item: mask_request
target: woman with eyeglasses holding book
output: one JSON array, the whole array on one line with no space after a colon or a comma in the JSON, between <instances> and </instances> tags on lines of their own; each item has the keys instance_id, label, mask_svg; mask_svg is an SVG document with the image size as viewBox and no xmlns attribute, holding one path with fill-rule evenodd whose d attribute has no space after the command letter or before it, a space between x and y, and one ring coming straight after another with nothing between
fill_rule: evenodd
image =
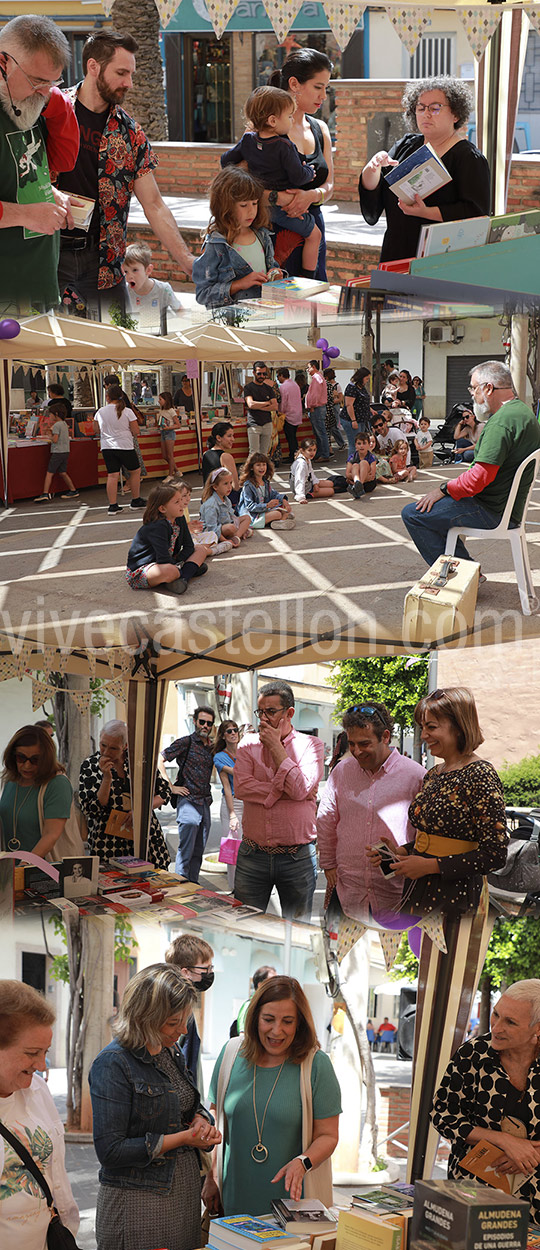
<instances>
[{"instance_id":1,"label":"woman with eyeglasses holding book","mask_svg":"<svg viewBox=\"0 0 540 1250\"><path fill-rule=\"evenodd\" d=\"M485 156L461 133L471 114L473 102L469 87L459 79L442 76L414 81L407 85L402 102L407 133L387 151L378 151L365 166L360 176L359 193L362 214L368 225L375 225L384 211L387 224L380 257L381 263L416 256L422 226L445 221L458 221L490 213L490 171ZM416 194L412 203L399 200L387 183L384 174L418 151L425 144L430 144L446 168L451 180L421 200Z\"/></svg>"},{"instance_id":2,"label":"woman with eyeglasses holding book","mask_svg":"<svg viewBox=\"0 0 540 1250\"><path fill-rule=\"evenodd\" d=\"M298 980L277 974L264 981L252 998L246 1014L243 1033L226 1044L215 1065L209 1095L217 1126L223 1134L223 1152L214 1152L212 1170L203 1187L203 1200L210 1213L264 1215L271 1211L272 1199L316 1197L327 1205L332 1203L331 1156L337 1145L341 1107L340 1088L329 1058L320 1048L310 1007Z\"/></svg>"},{"instance_id":3,"label":"woman with eyeglasses holding book","mask_svg":"<svg viewBox=\"0 0 540 1250\"><path fill-rule=\"evenodd\" d=\"M410 805L409 819L416 832L414 839L398 849L392 869L393 876L404 884L401 912L418 916L459 917L478 908L485 874L505 866L507 852L506 813L502 783L492 765L478 756L475 751L483 741L473 694L467 689L456 687L434 691L421 699L415 710L415 719L422 731L422 739L429 751L440 761L426 774L422 788Z\"/></svg>"},{"instance_id":4,"label":"woman with eyeglasses holding book","mask_svg":"<svg viewBox=\"0 0 540 1250\"><path fill-rule=\"evenodd\" d=\"M6 851L28 850L44 858L52 852L65 827L66 821L70 814L73 793L71 785L57 758L54 744L49 733L39 726L27 725L18 730L8 743L3 755L2 790L0 798L0 825L2 849Z\"/></svg>"}]
</instances>

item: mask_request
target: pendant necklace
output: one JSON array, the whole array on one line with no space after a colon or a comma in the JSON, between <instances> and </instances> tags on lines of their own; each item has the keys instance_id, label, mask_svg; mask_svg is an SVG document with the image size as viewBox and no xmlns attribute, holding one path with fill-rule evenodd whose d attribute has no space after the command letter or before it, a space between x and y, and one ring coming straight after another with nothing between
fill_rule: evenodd
<instances>
[{"instance_id":1,"label":"pendant necklace","mask_svg":"<svg viewBox=\"0 0 540 1250\"><path fill-rule=\"evenodd\" d=\"M268 1156L268 1150L262 1142L262 1138L267 1110L285 1063L285 1059L281 1065L267 1100L264 1110L260 1127L257 1114L256 1105L256 1076L257 1066L254 1067L253 1086L253 1108L255 1121L258 1137L258 1141L251 1149L251 1156L254 1162L259 1164L267 1162Z\"/></svg>"},{"instance_id":2,"label":"pendant necklace","mask_svg":"<svg viewBox=\"0 0 540 1250\"><path fill-rule=\"evenodd\" d=\"M35 788L31 785L27 787L20 787L26 789L26 793L20 804L17 804L18 792L20 783L16 783L16 789L13 806L12 821L13 819L13 832L8 844L10 850L18 850L22 847L17 835L17 831L18 817L28 798L30 793Z\"/></svg>"}]
</instances>

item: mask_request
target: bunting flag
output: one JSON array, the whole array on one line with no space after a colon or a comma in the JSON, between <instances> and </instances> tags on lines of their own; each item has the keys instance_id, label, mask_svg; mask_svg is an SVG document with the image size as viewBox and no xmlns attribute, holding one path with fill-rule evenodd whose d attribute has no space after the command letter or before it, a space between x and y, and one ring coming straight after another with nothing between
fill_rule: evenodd
<instances>
[{"instance_id":1,"label":"bunting flag","mask_svg":"<svg viewBox=\"0 0 540 1250\"><path fill-rule=\"evenodd\" d=\"M127 701L127 691L126 682L121 680L120 678L114 679L116 680L106 682L106 689L114 698L124 703Z\"/></svg>"},{"instance_id":2,"label":"bunting flag","mask_svg":"<svg viewBox=\"0 0 540 1250\"><path fill-rule=\"evenodd\" d=\"M302 4L302 0L263 0L264 6L277 38L279 44L283 43L293 23Z\"/></svg>"},{"instance_id":3,"label":"bunting flag","mask_svg":"<svg viewBox=\"0 0 540 1250\"><path fill-rule=\"evenodd\" d=\"M538 34L540 34L540 7L525 5L523 7L523 11Z\"/></svg>"},{"instance_id":4,"label":"bunting flag","mask_svg":"<svg viewBox=\"0 0 540 1250\"><path fill-rule=\"evenodd\" d=\"M101 0L101 3L107 17L109 17L113 8L114 0Z\"/></svg>"},{"instance_id":5,"label":"bunting flag","mask_svg":"<svg viewBox=\"0 0 540 1250\"><path fill-rule=\"evenodd\" d=\"M0 657L0 682L11 679L17 676L17 666L15 661L6 657Z\"/></svg>"},{"instance_id":6,"label":"bunting flag","mask_svg":"<svg viewBox=\"0 0 540 1250\"><path fill-rule=\"evenodd\" d=\"M49 698L54 698L56 692L56 688L48 682L33 678L32 681L32 709L35 713L45 702Z\"/></svg>"},{"instance_id":7,"label":"bunting flag","mask_svg":"<svg viewBox=\"0 0 540 1250\"><path fill-rule=\"evenodd\" d=\"M57 665L58 651L55 646L48 644L44 644L40 649L43 655L43 666L48 673L57 671Z\"/></svg>"},{"instance_id":8,"label":"bunting flag","mask_svg":"<svg viewBox=\"0 0 540 1250\"><path fill-rule=\"evenodd\" d=\"M339 922L339 928L336 952L338 962L340 964L359 939L363 936L367 929L366 925L349 917L342 913Z\"/></svg>"},{"instance_id":9,"label":"bunting flag","mask_svg":"<svg viewBox=\"0 0 540 1250\"><path fill-rule=\"evenodd\" d=\"M351 38L365 10L365 4L359 3L347 3L342 0L324 0L324 12L341 52L345 49Z\"/></svg>"},{"instance_id":10,"label":"bunting flag","mask_svg":"<svg viewBox=\"0 0 540 1250\"><path fill-rule=\"evenodd\" d=\"M389 972L394 965L403 935L402 931L385 930L380 932L380 941L385 961L386 971Z\"/></svg>"},{"instance_id":11,"label":"bunting flag","mask_svg":"<svg viewBox=\"0 0 540 1250\"><path fill-rule=\"evenodd\" d=\"M113 678L117 676L116 664L118 652L115 648L108 648L102 652L102 659L107 662L110 672Z\"/></svg>"},{"instance_id":12,"label":"bunting flag","mask_svg":"<svg viewBox=\"0 0 540 1250\"><path fill-rule=\"evenodd\" d=\"M14 655L16 666L16 674L19 680L22 680L28 667L29 661L33 651L33 644L27 640L22 641L19 645L12 639L12 647L14 651Z\"/></svg>"},{"instance_id":13,"label":"bunting flag","mask_svg":"<svg viewBox=\"0 0 540 1250\"><path fill-rule=\"evenodd\" d=\"M215 33L217 38L220 39L237 5L238 0L206 0L206 8Z\"/></svg>"},{"instance_id":14,"label":"bunting flag","mask_svg":"<svg viewBox=\"0 0 540 1250\"><path fill-rule=\"evenodd\" d=\"M456 11L465 30L468 42L477 60L481 58L487 45L498 25L503 11L502 7L489 5L472 8L457 8Z\"/></svg>"},{"instance_id":15,"label":"bunting flag","mask_svg":"<svg viewBox=\"0 0 540 1250\"><path fill-rule=\"evenodd\" d=\"M491 212L496 215L505 213L516 120L528 40L529 22L526 12L516 7L508 11L504 11L495 31L482 56L476 64L476 116L477 120L476 143L485 156L490 166L492 195Z\"/></svg>"},{"instance_id":16,"label":"bunting flag","mask_svg":"<svg viewBox=\"0 0 540 1250\"><path fill-rule=\"evenodd\" d=\"M440 918L436 917L426 916L420 923L420 927L439 952L443 954L447 954L447 947L444 932L443 924Z\"/></svg>"},{"instance_id":17,"label":"bunting flag","mask_svg":"<svg viewBox=\"0 0 540 1250\"><path fill-rule=\"evenodd\" d=\"M387 5L386 12L400 39L411 57L414 53L423 32L432 22L432 11L427 8Z\"/></svg>"},{"instance_id":18,"label":"bunting flag","mask_svg":"<svg viewBox=\"0 0 540 1250\"><path fill-rule=\"evenodd\" d=\"M167 26L176 12L179 6L180 0L155 0L160 19L160 23L163 28L167 27Z\"/></svg>"},{"instance_id":19,"label":"bunting flag","mask_svg":"<svg viewBox=\"0 0 540 1250\"><path fill-rule=\"evenodd\" d=\"M67 669L70 657L70 653L67 651L58 651L55 658L55 670L60 673L65 673Z\"/></svg>"},{"instance_id":20,"label":"bunting flag","mask_svg":"<svg viewBox=\"0 0 540 1250\"><path fill-rule=\"evenodd\" d=\"M121 680L126 681L130 678L133 666L133 655L128 651L121 651L120 654L120 663L119 661Z\"/></svg>"},{"instance_id":21,"label":"bunting flag","mask_svg":"<svg viewBox=\"0 0 540 1250\"><path fill-rule=\"evenodd\" d=\"M97 655L95 650L88 650L86 653L86 657L87 661L89 674L92 679L95 676L96 670Z\"/></svg>"},{"instance_id":22,"label":"bunting flag","mask_svg":"<svg viewBox=\"0 0 540 1250\"><path fill-rule=\"evenodd\" d=\"M72 690L70 688L67 692L80 713L85 714L89 711L92 698L92 694L91 691Z\"/></svg>"}]
</instances>

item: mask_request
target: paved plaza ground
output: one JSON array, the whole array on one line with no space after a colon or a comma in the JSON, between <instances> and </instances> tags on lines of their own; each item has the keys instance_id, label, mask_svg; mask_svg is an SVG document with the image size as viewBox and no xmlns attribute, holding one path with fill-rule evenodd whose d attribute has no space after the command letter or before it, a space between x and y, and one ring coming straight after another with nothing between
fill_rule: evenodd
<instances>
[{"instance_id":1,"label":"paved plaza ground","mask_svg":"<svg viewBox=\"0 0 540 1250\"><path fill-rule=\"evenodd\" d=\"M192 584L183 599L154 591L134 592L123 578L129 544L141 521L141 514L130 509L128 495L123 513L108 517L104 487L82 490L77 501L54 501L47 505L22 501L0 512L0 628L66 646L103 646L132 641L145 631L175 651L214 657L219 671L249 664L269 663L281 656L305 662L365 653L373 650L393 652L402 645L403 597L426 568L402 524L400 513L404 504L459 473L459 466L436 466L420 473L416 482L402 486L378 485L375 494L356 502L348 494L296 507L297 527L289 532L257 531L239 550L213 559L208 575ZM459 645L518 640L540 634L540 615L522 616L509 542L471 541L470 552L480 560L488 581L479 590L474 633ZM536 483L529 512L529 548L535 586L540 594L540 483ZM193 473L192 517L197 515L201 491L200 475ZM276 474L277 489L288 489L288 471L285 465ZM342 451L327 466L332 471L343 472L344 458ZM319 477L328 471L320 464Z\"/></svg>"}]
</instances>

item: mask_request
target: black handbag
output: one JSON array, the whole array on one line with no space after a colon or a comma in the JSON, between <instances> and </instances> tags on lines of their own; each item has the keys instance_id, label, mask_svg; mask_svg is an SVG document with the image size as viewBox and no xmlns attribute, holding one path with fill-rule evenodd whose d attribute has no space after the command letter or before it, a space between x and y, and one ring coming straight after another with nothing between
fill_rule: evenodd
<instances>
[{"instance_id":1,"label":"black handbag","mask_svg":"<svg viewBox=\"0 0 540 1250\"><path fill-rule=\"evenodd\" d=\"M31 1155L18 1138L0 1122L0 1133L10 1144L40 1187L45 1197L50 1215L50 1221L47 1232L47 1242L48 1250L80 1250L72 1233L63 1223L55 1207L52 1193L40 1169Z\"/></svg>"}]
</instances>

